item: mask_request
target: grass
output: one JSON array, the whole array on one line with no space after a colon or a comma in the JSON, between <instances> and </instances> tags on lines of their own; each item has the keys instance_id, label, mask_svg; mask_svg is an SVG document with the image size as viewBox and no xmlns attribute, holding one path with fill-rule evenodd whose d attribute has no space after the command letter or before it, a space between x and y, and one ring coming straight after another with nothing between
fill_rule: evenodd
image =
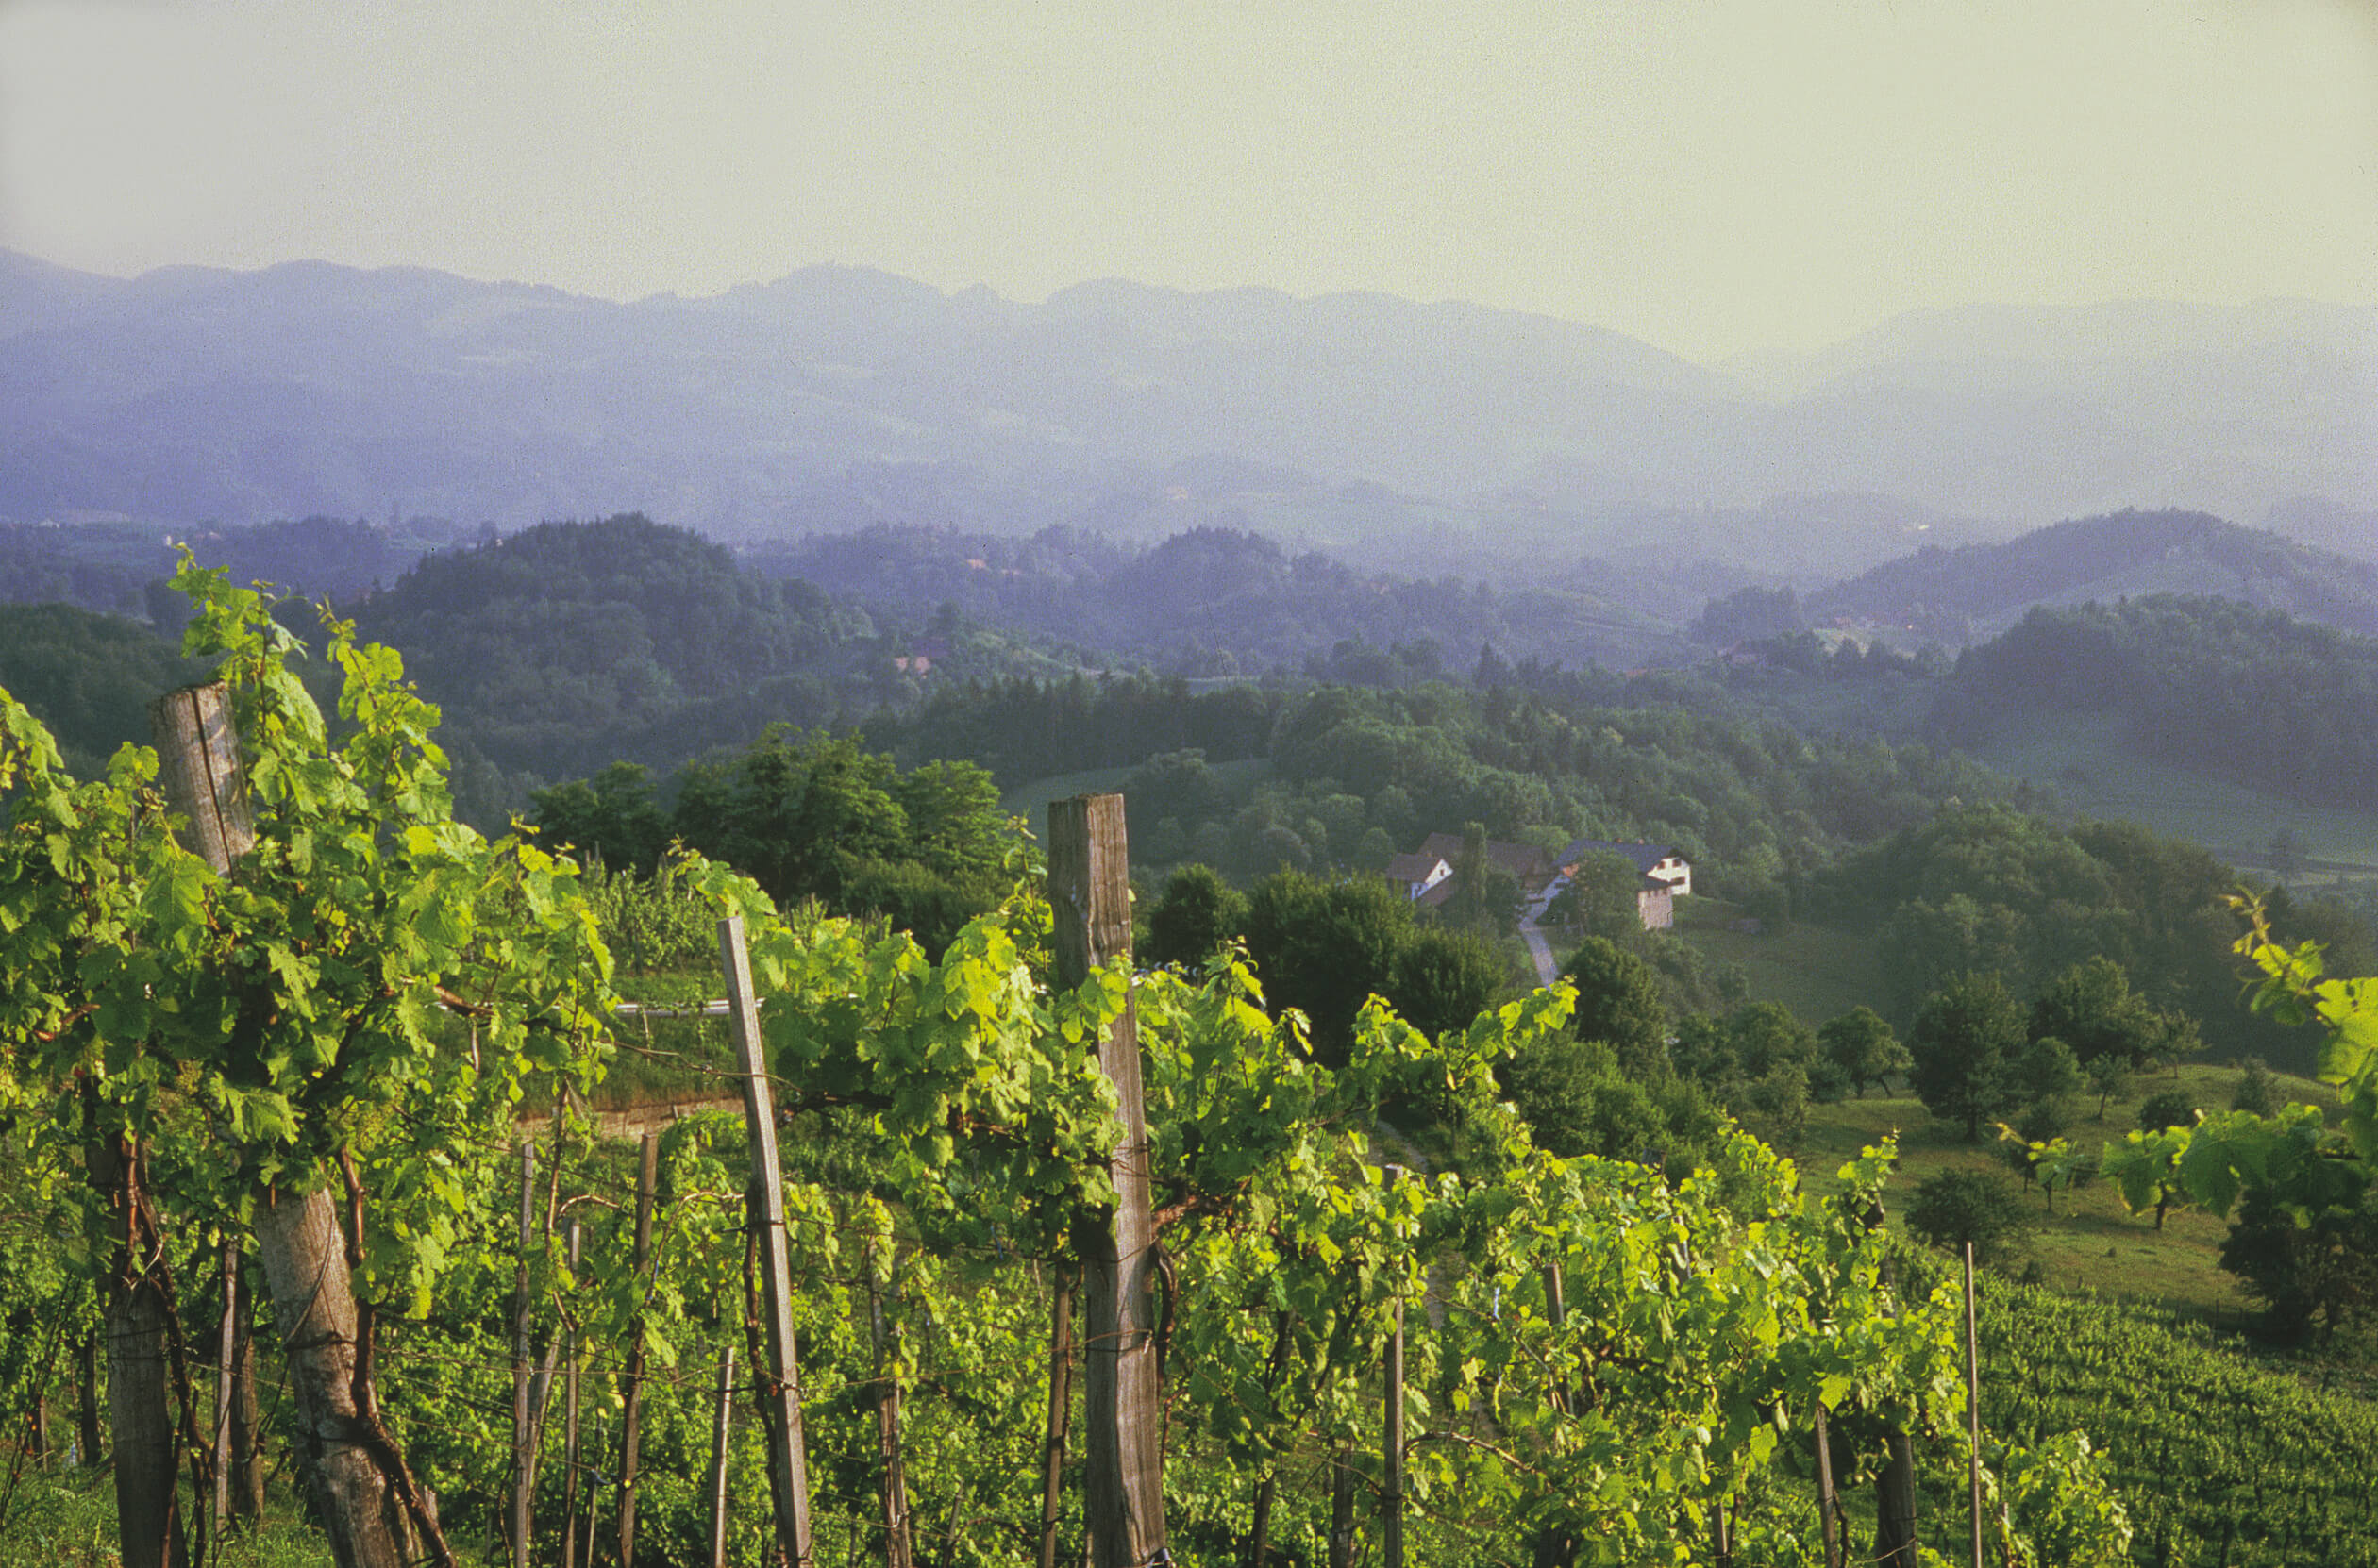
<instances>
[{"instance_id":1,"label":"grass","mask_svg":"<svg viewBox=\"0 0 2378 1568\"><path fill-rule=\"evenodd\" d=\"M2295 833L2309 859L2378 872L2378 811L2301 804L2144 757L2103 719L2085 715L2043 715L2024 730L1968 749L1981 762L2054 791L2064 803L2082 815L2135 822L2159 832L2199 842L2233 864L2266 869L2271 840L2284 828Z\"/></svg>"},{"instance_id":2,"label":"grass","mask_svg":"<svg viewBox=\"0 0 2378 1568\"><path fill-rule=\"evenodd\" d=\"M2101 1180L2057 1196L2052 1213L2036 1188L2024 1194L2038 1226L2030 1237L2027 1254L2042 1283L2062 1291L2086 1291L2156 1305L2188 1317L2231 1324L2254 1310L2254 1305L2216 1264L2227 1223L2194 1210L2172 1210L2158 1233L2152 1215L2129 1216L2114 1185ZM1901 1093L1812 1107L1805 1133L1792 1152L1812 1192L1836 1191L1837 1170L1863 1148L1897 1132L1901 1159L1892 1184L1894 1224L1916 1187L1933 1175L1954 1169L1998 1172L2017 1180L1986 1128L1981 1144L1966 1143L1961 1126L1938 1122L1911 1095ZM2094 1100L2080 1104L2068 1136L2084 1149L2118 1142L2135 1126L2138 1109L2148 1097L2178 1087L2206 1109L2226 1109L2242 1074L2236 1067L2191 1064L2144 1076L2108 1105L2103 1122L2093 1120ZM2277 1074L2282 1097L2335 1106L2334 1091L2313 1081Z\"/></svg>"},{"instance_id":3,"label":"grass","mask_svg":"<svg viewBox=\"0 0 2378 1568\"><path fill-rule=\"evenodd\" d=\"M1749 980L1751 999L1781 1001L1812 1028L1860 1005L1875 1005L1884 993L1881 967L1868 939L1836 927L1800 921L1776 931L1755 934L1732 928L1742 913L1738 908L1722 900L1698 895L1676 900L1676 935L1701 949L1708 957L1739 964Z\"/></svg>"},{"instance_id":4,"label":"grass","mask_svg":"<svg viewBox=\"0 0 2378 1568\"><path fill-rule=\"evenodd\" d=\"M1084 770L1042 777L1002 792L1001 809L1006 814L1022 816L1035 835L1045 832L1048 804L1079 794L1119 792L1138 768L1134 765ZM1252 794L1255 786L1270 776L1271 765L1268 759L1248 759L1210 764L1213 773L1234 800L1245 800Z\"/></svg>"},{"instance_id":5,"label":"grass","mask_svg":"<svg viewBox=\"0 0 2378 1568\"><path fill-rule=\"evenodd\" d=\"M116 1503L110 1471L62 1465L27 1468L0 1528L0 1568L118 1568ZM328 1568L333 1560L326 1539L303 1520L293 1499L276 1491L260 1528L229 1534L208 1560L231 1568ZM186 1490L181 1502L185 1520L196 1517Z\"/></svg>"}]
</instances>

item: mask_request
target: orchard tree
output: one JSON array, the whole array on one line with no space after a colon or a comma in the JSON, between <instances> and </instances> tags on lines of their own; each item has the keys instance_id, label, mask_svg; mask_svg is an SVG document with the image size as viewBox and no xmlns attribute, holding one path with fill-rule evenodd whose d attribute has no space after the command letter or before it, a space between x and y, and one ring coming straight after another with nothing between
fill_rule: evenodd
<instances>
[{"instance_id":1,"label":"orchard tree","mask_svg":"<svg viewBox=\"0 0 2378 1568\"><path fill-rule=\"evenodd\" d=\"M1150 963L1181 965L1193 970L1213 958L1225 942L1238 939L1247 927L1248 900L1208 865L1193 863L1176 868L1147 917L1147 940L1139 956Z\"/></svg>"},{"instance_id":2,"label":"orchard tree","mask_svg":"<svg viewBox=\"0 0 2378 1568\"><path fill-rule=\"evenodd\" d=\"M2003 1176L1988 1172L1951 1170L1937 1173L1918 1185L1906 1213L1910 1231L1933 1245L1952 1251L1971 1243L1978 1263L2001 1262L2020 1241L2032 1223L2019 1196Z\"/></svg>"},{"instance_id":3,"label":"orchard tree","mask_svg":"<svg viewBox=\"0 0 2378 1568\"><path fill-rule=\"evenodd\" d=\"M1911 1084L1931 1115L1964 1125L1968 1141L1979 1143L1984 1123L2008 1115L2027 1100L2018 1063L2026 1043L2024 1013L1995 973L1966 973L1925 1000L1909 1032L1907 1043L1912 1059Z\"/></svg>"},{"instance_id":4,"label":"orchard tree","mask_svg":"<svg viewBox=\"0 0 2378 1568\"><path fill-rule=\"evenodd\" d=\"M1644 875L1631 859L1612 851L1594 851L1583 856L1566 887L1548 905L1547 917L1588 935L1624 942L1640 938L1643 929L1636 898Z\"/></svg>"},{"instance_id":5,"label":"orchard tree","mask_svg":"<svg viewBox=\"0 0 2378 1568\"><path fill-rule=\"evenodd\" d=\"M2132 990L2126 972L2111 959L2099 954L2062 971L2040 989L2031 1009L2027 1032L2031 1042L2052 1038L2065 1042L2077 1061L2085 1065L2102 1058L2116 1058L2136 1073L2164 1054L2174 1036L2173 1024Z\"/></svg>"},{"instance_id":6,"label":"orchard tree","mask_svg":"<svg viewBox=\"0 0 2378 1568\"><path fill-rule=\"evenodd\" d=\"M1861 1098L1868 1083L1886 1090L1890 1076L1908 1072L1913 1058L1884 1018L1867 1007L1860 1006L1823 1024L1817 1034L1824 1058Z\"/></svg>"},{"instance_id":7,"label":"orchard tree","mask_svg":"<svg viewBox=\"0 0 2378 1568\"><path fill-rule=\"evenodd\" d=\"M1576 990L1570 1032L1579 1040L1602 1042L1610 1046L1619 1066L1634 1077L1650 1078L1666 1073L1668 1015L1657 973L1635 953L1604 936L1588 936L1564 965L1563 977Z\"/></svg>"}]
</instances>

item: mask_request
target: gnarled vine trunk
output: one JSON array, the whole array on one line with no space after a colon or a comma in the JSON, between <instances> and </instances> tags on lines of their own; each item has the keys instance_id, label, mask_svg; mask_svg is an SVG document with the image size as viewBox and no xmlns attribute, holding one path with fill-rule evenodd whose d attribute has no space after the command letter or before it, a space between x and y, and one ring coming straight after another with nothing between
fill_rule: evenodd
<instances>
[{"instance_id":1,"label":"gnarled vine trunk","mask_svg":"<svg viewBox=\"0 0 2378 1568\"><path fill-rule=\"evenodd\" d=\"M299 1195L281 1193L258 1207L256 1236L289 1366L304 1476L340 1568L402 1568L417 1557L410 1520L383 1462L376 1424L358 1407L358 1313L349 1278L345 1244L328 1192Z\"/></svg>"}]
</instances>

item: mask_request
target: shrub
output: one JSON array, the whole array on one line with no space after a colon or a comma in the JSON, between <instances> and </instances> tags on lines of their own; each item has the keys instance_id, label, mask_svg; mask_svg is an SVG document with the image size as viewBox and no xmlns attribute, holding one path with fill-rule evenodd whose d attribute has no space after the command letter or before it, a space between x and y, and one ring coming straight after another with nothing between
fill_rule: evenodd
<instances>
[{"instance_id":1,"label":"shrub","mask_svg":"<svg viewBox=\"0 0 2378 1568\"><path fill-rule=\"evenodd\" d=\"M1998 1263L2014 1252L2032 1222L2018 1193L2003 1176L1990 1173L1952 1170L1934 1175L1917 1187L1907 1214L1909 1230L1932 1245L1953 1251L1971 1242L1978 1263Z\"/></svg>"},{"instance_id":2,"label":"shrub","mask_svg":"<svg viewBox=\"0 0 2378 1568\"><path fill-rule=\"evenodd\" d=\"M2259 1057L2252 1057L2245 1060L2243 1074L2232 1097L2231 1109L2267 1117L2276 1114L2283 1100L2274 1077Z\"/></svg>"}]
</instances>

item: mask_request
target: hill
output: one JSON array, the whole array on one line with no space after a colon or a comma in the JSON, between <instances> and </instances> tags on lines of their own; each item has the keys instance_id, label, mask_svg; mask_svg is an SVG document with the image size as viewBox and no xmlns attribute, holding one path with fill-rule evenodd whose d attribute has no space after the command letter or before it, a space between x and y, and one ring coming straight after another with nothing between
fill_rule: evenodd
<instances>
[{"instance_id":1,"label":"hill","mask_svg":"<svg viewBox=\"0 0 2378 1568\"><path fill-rule=\"evenodd\" d=\"M202 676L202 671L144 623L56 603L27 606L0 605L0 685L49 727L69 768L79 777L96 777L119 744L150 742L147 704L153 697Z\"/></svg>"},{"instance_id":2,"label":"hill","mask_svg":"<svg viewBox=\"0 0 2378 1568\"><path fill-rule=\"evenodd\" d=\"M249 273L169 268L124 282L12 259L0 269L0 515L28 522L98 510L166 525L417 513L516 528L545 518L640 509L734 538L896 520L1021 534L1061 521L1118 532L1118 514L1142 519L1144 539L1228 520L1358 561L1451 544L1533 570L1584 554L1686 564L1748 549L1850 573L1901 546L1925 517L1984 520L1959 538L2118 505L2201 505L2249 517L2303 500L2353 515L2378 506L2367 400L2378 339L2366 309L2178 311L2152 333L2106 312L1905 325L1761 392L1745 380L1594 326L1513 311L1353 292L1302 300L1262 289L1193 293L1109 280L1022 304L976 289L954 294L863 268L814 267L703 299L661 295L624 304L402 267L368 272L306 261ZM1225 481L1201 489L1172 471L1211 457ZM1830 500L1861 496L1889 518L1874 529Z\"/></svg>"},{"instance_id":3,"label":"hill","mask_svg":"<svg viewBox=\"0 0 2378 1568\"><path fill-rule=\"evenodd\" d=\"M2274 531L2246 528L2197 511L2123 512L2058 523L2001 543L1931 548L1876 566L1858 577L1808 596L1805 609L1811 618L1886 626L1894 641L1984 642L2004 631L2034 605L2066 606L2161 593L2217 595L2367 635L2378 634L2378 564L2303 545Z\"/></svg>"},{"instance_id":4,"label":"hill","mask_svg":"<svg viewBox=\"0 0 2378 1568\"><path fill-rule=\"evenodd\" d=\"M2091 713L2120 726L2135 750L2175 766L2197 769L2297 801L2363 809L2378 808L2378 641L2228 600L2161 595L2110 606L2093 603L2071 609L2034 608L2001 638L1963 654L1934 710L1938 732L1960 742L1982 742L2028 729L2049 714Z\"/></svg>"},{"instance_id":5,"label":"hill","mask_svg":"<svg viewBox=\"0 0 2378 1568\"><path fill-rule=\"evenodd\" d=\"M1673 630L1644 609L1594 592L1544 586L1506 588L1451 575L1429 579L1358 570L1317 551L1296 552L1264 535L1238 528L1198 525L1145 546L1062 526L1019 539L952 529L880 524L857 533L815 535L789 546L754 546L743 559L757 571L806 579L865 603L923 610L949 602L966 616L1158 664L1192 676L1218 676L1304 664L1326 677L1380 686L1467 674L1482 643L1513 658L1628 666L1682 651Z\"/></svg>"}]
</instances>

